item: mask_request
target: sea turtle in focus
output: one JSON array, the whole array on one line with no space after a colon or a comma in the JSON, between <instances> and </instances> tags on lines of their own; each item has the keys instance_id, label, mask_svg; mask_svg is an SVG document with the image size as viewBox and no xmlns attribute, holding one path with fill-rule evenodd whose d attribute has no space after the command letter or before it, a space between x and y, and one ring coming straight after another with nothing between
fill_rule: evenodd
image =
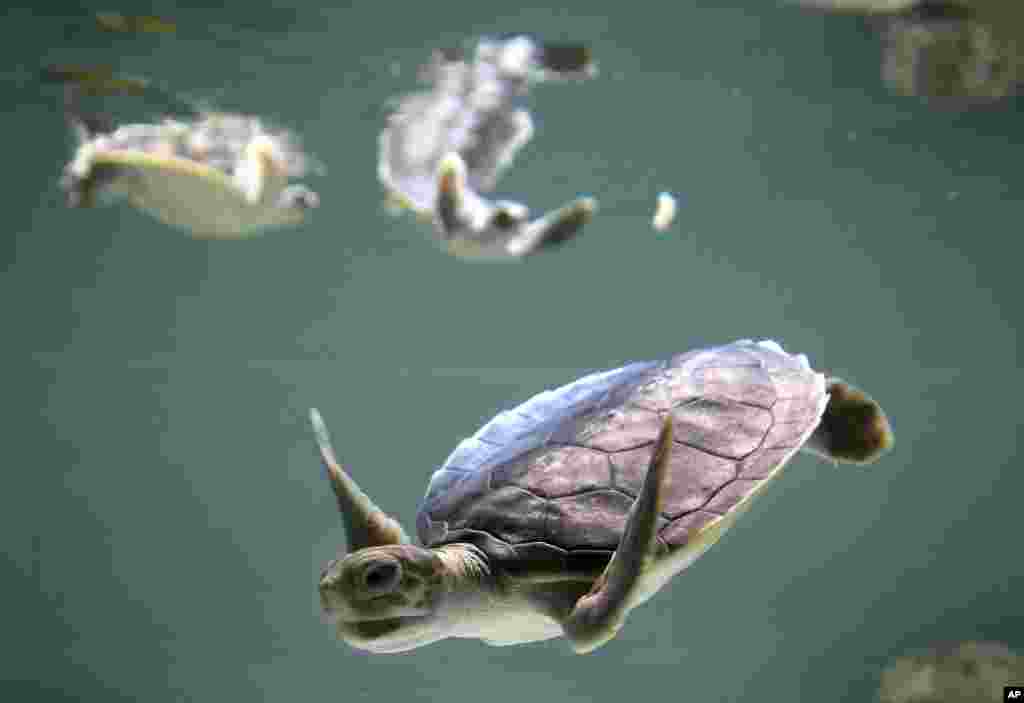
<instances>
[{"instance_id":1,"label":"sea turtle in focus","mask_svg":"<svg viewBox=\"0 0 1024 703\"><path fill-rule=\"evenodd\" d=\"M65 110L78 142L73 158L65 168L61 183L70 207L91 207L105 198L122 198L166 224L185 229L197 238L244 238L265 229L296 225L303 222L309 210L320 205L317 194L304 185L289 183L289 179L303 176L316 165L289 131L268 128L259 118L241 114L201 111L190 117L169 117L154 123L113 125L102 116L88 114L78 108L75 97L78 87L68 86Z\"/></svg>"},{"instance_id":2,"label":"sea turtle in focus","mask_svg":"<svg viewBox=\"0 0 1024 703\"><path fill-rule=\"evenodd\" d=\"M501 413L460 444L431 479L416 520L421 546L415 546L398 523L375 506L338 463L319 413L311 413L322 460L335 493L349 540L349 553L327 564L319 579L322 609L348 644L375 653L403 652L449 637L481 639L492 645L506 645L565 636L578 653L589 652L613 638L629 614L714 544L798 449L803 448L834 462L868 463L879 457L894 441L886 416L872 399L839 379L814 372L803 355L790 355L772 341L742 341L676 355L665 361L638 363L588 376Z\"/></svg>"}]
</instances>

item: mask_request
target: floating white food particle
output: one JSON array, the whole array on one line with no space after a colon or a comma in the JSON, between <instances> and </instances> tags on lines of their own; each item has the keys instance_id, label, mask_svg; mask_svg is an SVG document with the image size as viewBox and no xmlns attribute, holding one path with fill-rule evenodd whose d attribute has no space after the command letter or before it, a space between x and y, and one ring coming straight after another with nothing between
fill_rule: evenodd
<instances>
[{"instance_id":1,"label":"floating white food particle","mask_svg":"<svg viewBox=\"0 0 1024 703\"><path fill-rule=\"evenodd\" d=\"M653 228L658 231L664 231L669 228L674 220L677 206L675 200L672 195L666 192L658 194L656 210L652 222Z\"/></svg>"}]
</instances>

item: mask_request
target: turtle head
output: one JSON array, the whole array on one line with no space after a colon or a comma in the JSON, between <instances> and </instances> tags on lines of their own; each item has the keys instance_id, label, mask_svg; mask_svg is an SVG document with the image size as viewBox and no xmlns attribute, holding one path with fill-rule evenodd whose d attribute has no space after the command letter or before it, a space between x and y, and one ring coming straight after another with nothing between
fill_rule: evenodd
<instances>
[{"instance_id":1,"label":"turtle head","mask_svg":"<svg viewBox=\"0 0 1024 703\"><path fill-rule=\"evenodd\" d=\"M318 412L312 409L311 418L323 464L336 497L349 542L349 552L328 563L321 572L319 583L320 601L325 618L335 625L339 637L355 648L377 653L399 652L425 645L448 636L442 605L448 590L448 574L450 570L441 552L414 545L397 522L378 508L358 487L337 461L324 424Z\"/></svg>"},{"instance_id":2,"label":"turtle head","mask_svg":"<svg viewBox=\"0 0 1024 703\"><path fill-rule=\"evenodd\" d=\"M357 648L374 652L394 652L417 647L444 637L432 626L445 590L443 564L433 551L409 544L396 544L365 547L328 563L321 573L319 588L321 606L326 619L334 623L340 638Z\"/></svg>"},{"instance_id":3,"label":"turtle head","mask_svg":"<svg viewBox=\"0 0 1024 703\"><path fill-rule=\"evenodd\" d=\"M66 165L59 181L59 186L65 196L67 207L77 208L93 207L101 200L101 196L108 195L110 187L125 174L125 170L115 165L98 161L96 142L86 142L79 146L72 161Z\"/></svg>"},{"instance_id":4,"label":"turtle head","mask_svg":"<svg viewBox=\"0 0 1024 703\"><path fill-rule=\"evenodd\" d=\"M302 184L292 184L285 187L279 195L277 207L287 210L294 211L297 218L302 219L305 215L306 211L319 207L320 200L318 194Z\"/></svg>"}]
</instances>

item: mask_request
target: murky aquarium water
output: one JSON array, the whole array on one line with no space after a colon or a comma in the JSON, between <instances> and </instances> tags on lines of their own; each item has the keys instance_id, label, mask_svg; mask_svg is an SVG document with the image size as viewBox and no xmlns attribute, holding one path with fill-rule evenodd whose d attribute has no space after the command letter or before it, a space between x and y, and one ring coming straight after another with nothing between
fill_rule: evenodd
<instances>
[{"instance_id":1,"label":"murky aquarium water","mask_svg":"<svg viewBox=\"0 0 1024 703\"><path fill-rule=\"evenodd\" d=\"M5 614L0 699L12 701L414 701L503 703L636 700L917 702L1011 700L1003 687L1024 686L1024 561L1021 556L1021 307L1024 15L1012 0L614 3L252 3L9 7L3 27L6 232L0 254L5 472L1 501Z\"/></svg>"}]
</instances>

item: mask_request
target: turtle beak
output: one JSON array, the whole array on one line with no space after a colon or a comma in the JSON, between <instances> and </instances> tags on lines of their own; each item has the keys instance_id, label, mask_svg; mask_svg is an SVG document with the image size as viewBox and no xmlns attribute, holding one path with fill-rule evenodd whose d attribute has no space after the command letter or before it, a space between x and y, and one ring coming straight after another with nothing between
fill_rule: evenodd
<instances>
[{"instance_id":1,"label":"turtle beak","mask_svg":"<svg viewBox=\"0 0 1024 703\"><path fill-rule=\"evenodd\" d=\"M321 460L336 497L349 542L349 549L353 552L369 547L412 543L398 522L379 509L345 471L337 460L325 425L318 411L312 408L310 416L320 453Z\"/></svg>"},{"instance_id":2,"label":"turtle beak","mask_svg":"<svg viewBox=\"0 0 1024 703\"><path fill-rule=\"evenodd\" d=\"M332 561L321 576L318 586L319 595L323 618L328 624L335 624L341 620L346 620L345 614L350 611L345 598L342 596L336 567L337 561Z\"/></svg>"}]
</instances>

